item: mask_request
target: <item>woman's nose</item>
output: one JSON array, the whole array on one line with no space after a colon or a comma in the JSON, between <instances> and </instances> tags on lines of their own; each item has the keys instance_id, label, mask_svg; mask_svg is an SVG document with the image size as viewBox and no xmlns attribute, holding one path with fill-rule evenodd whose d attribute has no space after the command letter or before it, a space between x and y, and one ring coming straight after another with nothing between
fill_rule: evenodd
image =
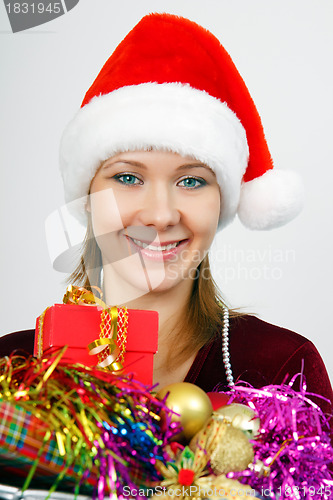
<instances>
[{"instance_id":1,"label":"woman's nose","mask_svg":"<svg viewBox=\"0 0 333 500\"><path fill-rule=\"evenodd\" d=\"M148 190L144 198L139 215L141 223L147 226L151 225L155 227L157 231L164 231L170 226L176 225L180 220L180 213L177 207L174 192L166 187L156 186Z\"/></svg>"}]
</instances>

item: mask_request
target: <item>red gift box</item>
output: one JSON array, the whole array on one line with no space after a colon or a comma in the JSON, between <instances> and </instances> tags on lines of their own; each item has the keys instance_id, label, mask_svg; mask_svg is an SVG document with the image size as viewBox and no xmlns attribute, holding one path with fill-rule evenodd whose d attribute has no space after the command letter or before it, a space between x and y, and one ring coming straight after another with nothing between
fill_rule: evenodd
<instances>
[{"instance_id":1,"label":"red gift box","mask_svg":"<svg viewBox=\"0 0 333 500\"><path fill-rule=\"evenodd\" d=\"M68 346L62 359L72 363L80 363L90 366L96 366L98 362L97 355L89 355L88 345L99 338L101 319L103 308L98 306L67 304L56 304L46 310L41 329L40 324L42 316L37 318L35 336L34 355L38 357L38 345L41 341L43 353L46 349ZM123 365L125 372L133 374L134 378L146 385L152 385L153 371L153 355L157 352L158 338L158 315L157 311L136 310L128 309L127 341ZM42 337L39 341L40 331L42 329Z\"/></svg>"}]
</instances>

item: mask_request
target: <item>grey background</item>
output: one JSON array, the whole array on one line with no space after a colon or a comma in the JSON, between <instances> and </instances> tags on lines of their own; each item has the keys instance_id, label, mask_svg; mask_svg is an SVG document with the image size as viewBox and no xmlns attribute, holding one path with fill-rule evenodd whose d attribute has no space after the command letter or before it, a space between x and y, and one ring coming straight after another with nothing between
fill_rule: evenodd
<instances>
[{"instance_id":1,"label":"grey background","mask_svg":"<svg viewBox=\"0 0 333 500\"><path fill-rule=\"evenodd\" d=\"M61 300L65 289L64 276L53 270L48 256L43 225L47 216L63 204L62 184L58 171L58 145L61 132L78 108L87 89L114 48L141 17L150 11L166 11L188 17L211 30L222 42L233 58L247 84L261 114L270 148L277 167L294 169L302 174L307 194L305 208L300 216L287 226L271 232L260 233L246 230L237 221L218 235L212 249L215 276L226 298L232 306L256 313L263 319L299 332L315 342L333 378L331 310L332 306L332 173L333 143L332 139L333 87L332 55L333 41L333 2L329 0L192 0L126 0L121 2L110 0L82 0L70 12L46 24L21 33L12 34L4 6L0 4L1 82L1 116L0 120L1 162L1 306L0 335L15 330L34 327L35 319L46 307Z\"/></svg>"}]
</instances>

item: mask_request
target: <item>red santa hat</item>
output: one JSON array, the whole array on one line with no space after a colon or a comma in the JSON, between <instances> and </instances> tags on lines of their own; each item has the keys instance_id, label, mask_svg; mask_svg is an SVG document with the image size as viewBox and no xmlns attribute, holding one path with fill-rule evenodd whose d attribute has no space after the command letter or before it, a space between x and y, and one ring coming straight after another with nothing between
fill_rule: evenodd
<instances>
[{"instance_id":1,"label":"red santa hat","mask_svg":"<svg viewBox=\"0 0 333 500\"><path fill-rule=\"evenodd\" d=\"M119 152L151 149L158 149L190 156L210 166L214 171L222 192L220 227L227 225L237 213L243 224L252 229L268 229L282 225L297 215L302 207L302 186L296 173L274 168L258 112L246 86L230 57L215 36L194 22L170 14L151 14L144 17L122 41L107 61L85 96L80 110L66 128L61 141L60 160L67 202L80 198L76 214L83 222L86 218L84 197L88 192L91 180L102 162Z\"/></svg>"}]
</instances>

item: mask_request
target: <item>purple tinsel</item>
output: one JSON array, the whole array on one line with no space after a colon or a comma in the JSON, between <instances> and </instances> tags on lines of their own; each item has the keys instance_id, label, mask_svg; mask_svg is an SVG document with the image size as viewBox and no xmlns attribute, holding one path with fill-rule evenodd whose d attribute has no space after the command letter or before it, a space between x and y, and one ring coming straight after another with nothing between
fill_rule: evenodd
<instances>
[{"instance_id":1,"label":"purple tinsel","mask_svg":"<svg viewBox=\"0 0 333 500\"><path fill-rule=\"evenodd\" d=\"M333 476L329 469L333 464L333 450L330 438L330 429L328 420L319 407L309 398L313 396L323 399L320 395L306 393L305 379L301 375L296 375L289 384L271 385L258 389L246 386L236 385L230 393L231 398L228 404L235 402L245 404L252 408L260 421L260 428L258 436L252 442L254 447L255 457L252 467L243 472L229 473L228 477L237 479L253 488L265 497L293 500L328 500L333 497ZM292 388L298 376L301 376L301 390L297 391Z\"/></svg>"},{"instance_id":2,"label":"purple tinsel","mask_svg":"<svg viewBox=\"0 0 333 500\"><path fill-rule=\"evenodd\" d=\"M105 500L107 492L111 492L114 498L124 498L123 490L124 486L134 491L138 491L138 487L146 488L153 481L157 481L161 478L155 466L156 460L166 461L168 457L165 451L165 447L170 441L173 435L179 432L179 423L171 421L173 413L165 404L152 395L147 387L136 381L127 380L123 378L121 382L121 388L118 395L118 409L109 415L113 425L111 426L106 422L97 423L101 431L99 439L94 442L97 452L94 461L99 470L99 475L96 498L100 500Z\"/></svg>"}]
</instances>

